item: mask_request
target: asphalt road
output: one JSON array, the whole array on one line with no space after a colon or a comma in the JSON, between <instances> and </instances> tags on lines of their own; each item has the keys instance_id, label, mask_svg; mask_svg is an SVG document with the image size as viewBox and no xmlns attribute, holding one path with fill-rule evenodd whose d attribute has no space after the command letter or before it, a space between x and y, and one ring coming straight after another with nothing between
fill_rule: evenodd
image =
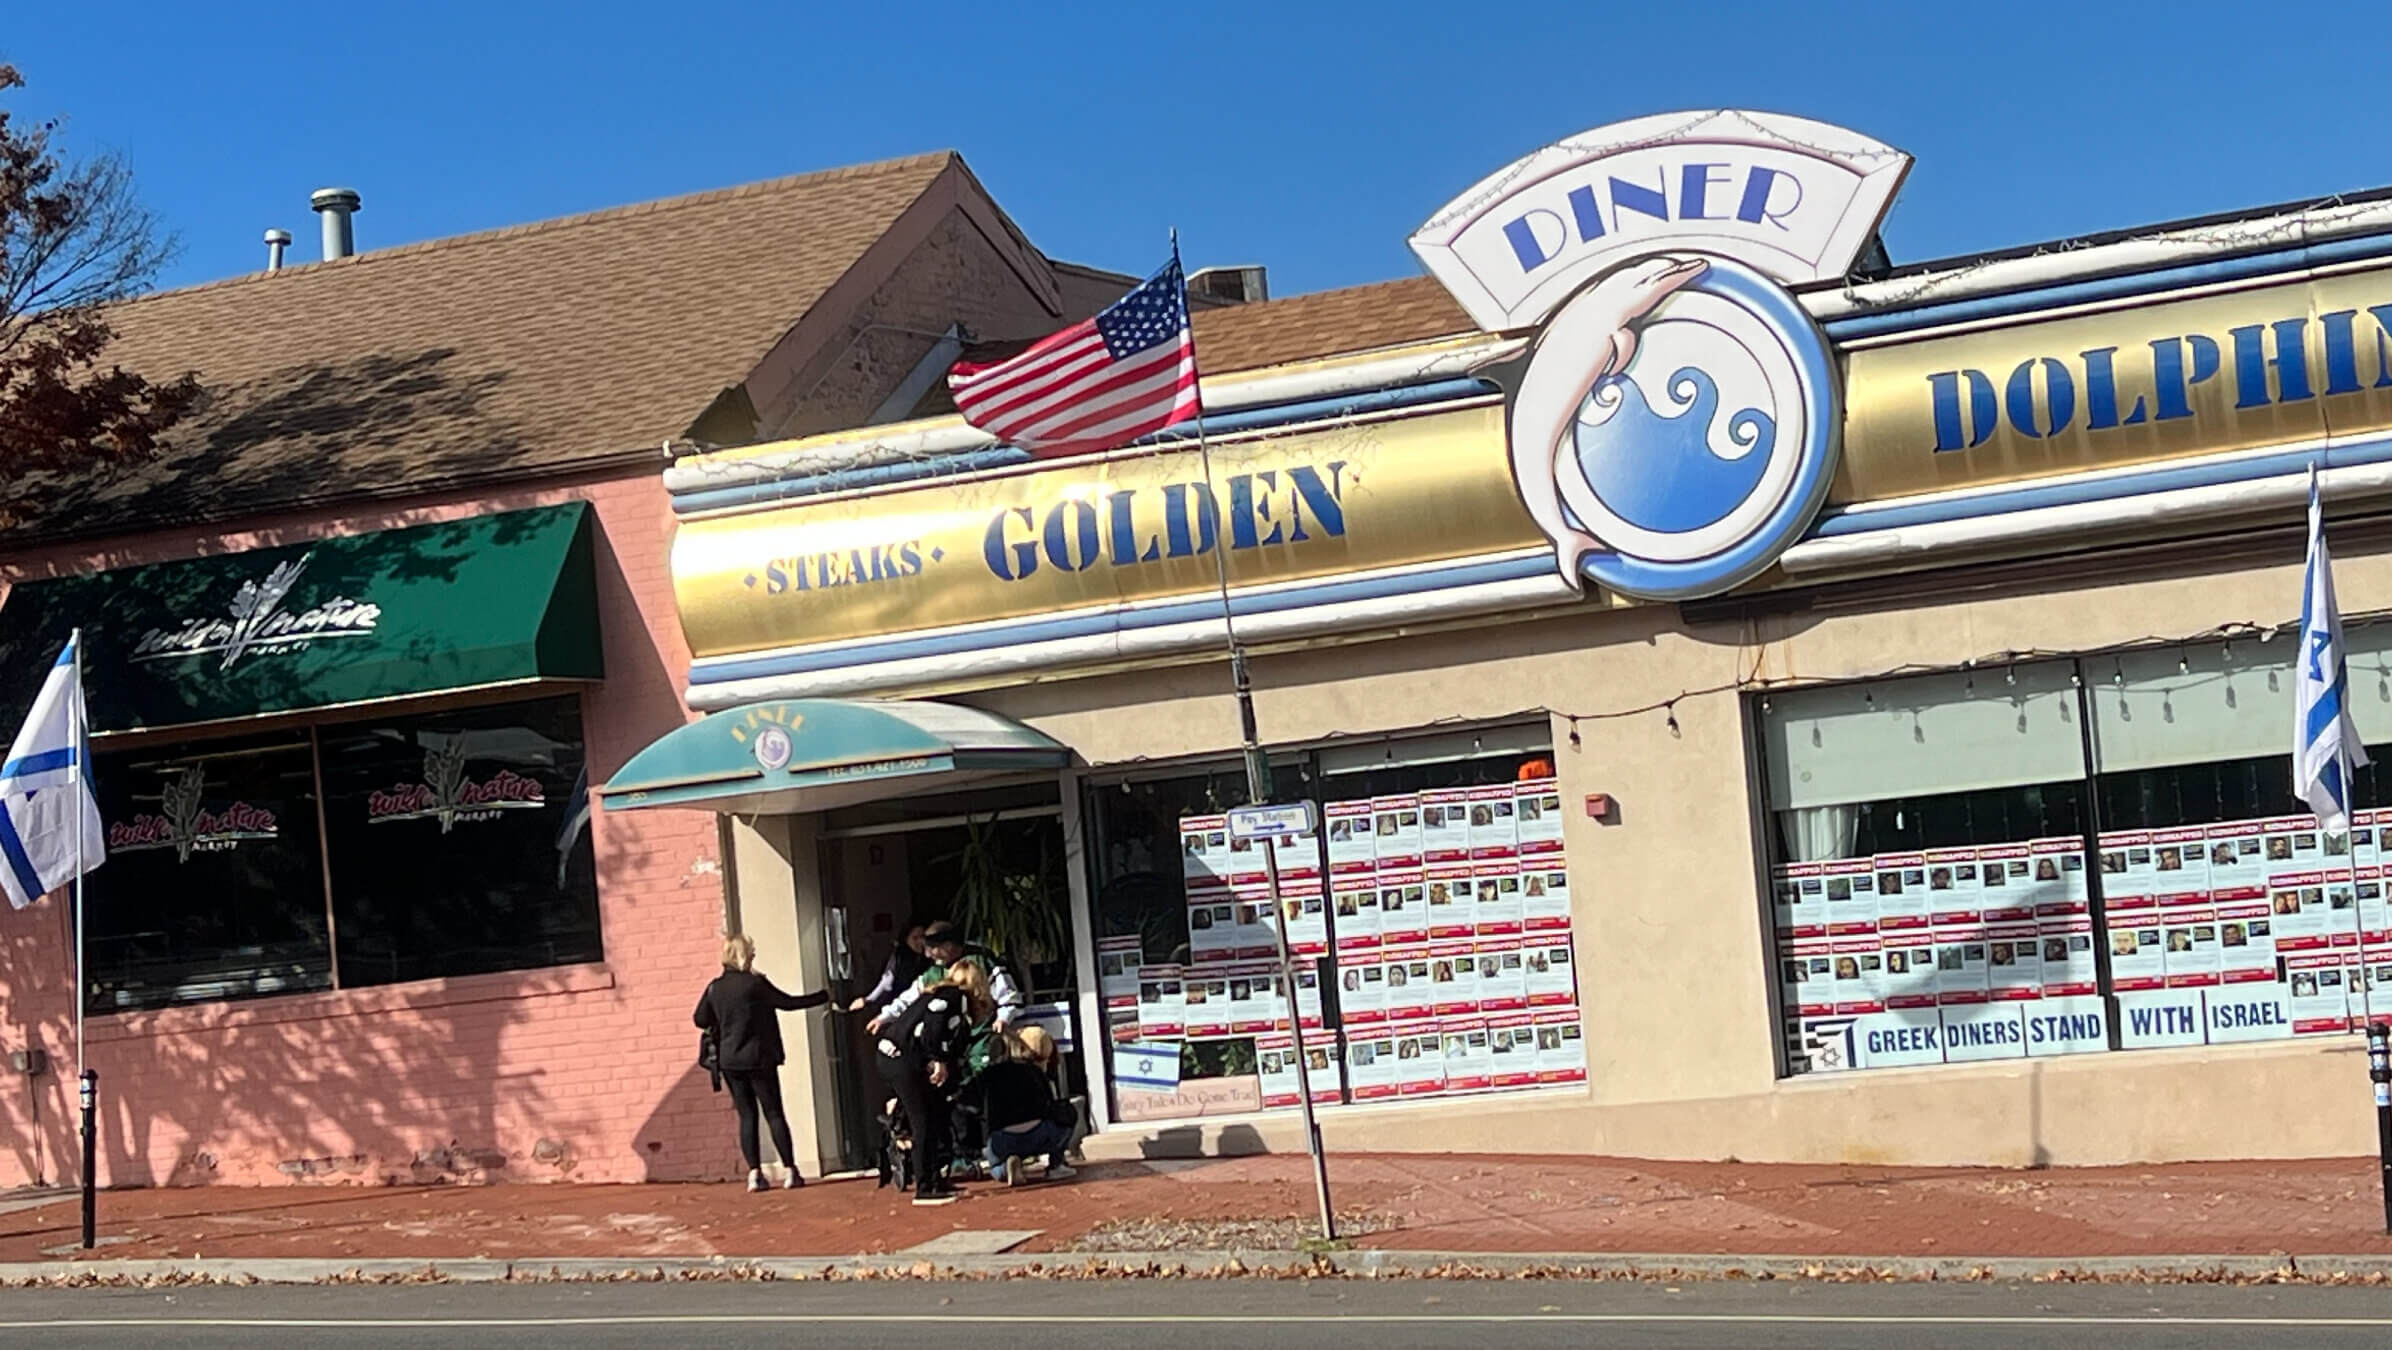
<instances>
[{"instance_id":1,"label":"asphalt road","mask_svg":"<svg viewBox=\"0 0 2392 1350\"><path fill-rule=\"evenodd\" d=\"M1562 1347L1603 1346L1849 1348L2080 1346L2097 1337L2104 1350L2222 1346L2379 1347L2392 1342L2392 1289L2305 1287L1692 1283L1677 1287L1619 1283L1392 1281L1245 1281L492 1285L10 1290L0 1295L0 1345L268 1350L292 1346L471 1347L828 1347L1025 1346L1045 1350L1164 1350L1297 1344L1343 1350L1441 1346Z\"/></svg>"}]
</instances>

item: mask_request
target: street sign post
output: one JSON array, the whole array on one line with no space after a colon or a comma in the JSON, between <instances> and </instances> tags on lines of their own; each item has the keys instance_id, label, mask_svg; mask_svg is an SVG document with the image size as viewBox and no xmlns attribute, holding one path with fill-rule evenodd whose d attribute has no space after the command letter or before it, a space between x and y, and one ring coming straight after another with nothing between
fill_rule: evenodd
<instances>
[{"instance_id":1,"label":"street sign post","mask_svg":"<svg viewBox=\"0 0 2392 1350\"><path fill-rule=\"evenodd\" d=\"M1228 831L1233 839L1260 844L1264 860L1273 930L1276 935L1280 979L1286 994L1304 1126L1314 1173L1324 1239L1335 1240L1336 1231L1322 1143L1314 1105L1297 984L1287 933L1287 916L1282 897L1276 845L1277 840L1314 836L1317 823L1314 803L1308 801L1285 804L1253 804L1228 811ZM1324 980L1320 986L1325 1011L1332 993Z\"/></svg>"}]
</instances>

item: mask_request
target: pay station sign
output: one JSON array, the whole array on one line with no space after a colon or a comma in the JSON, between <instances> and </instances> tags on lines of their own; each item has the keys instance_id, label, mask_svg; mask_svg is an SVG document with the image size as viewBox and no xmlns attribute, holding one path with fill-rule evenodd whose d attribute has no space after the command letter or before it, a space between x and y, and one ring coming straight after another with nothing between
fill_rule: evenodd
<instances>
[{"instance_id":1,"label":"pay station sign","mask_svg":"<svg viewBox=\"0 0 2392 1350\"><path fill-rule=\"evenodd\" d=\"M1228 830L1232 840L1255 841L1310 836L1316 828L1314 803L1306 802L1280 805L1256 805L1230 809L1228 813Z\"/></svg>"}]
</instances>

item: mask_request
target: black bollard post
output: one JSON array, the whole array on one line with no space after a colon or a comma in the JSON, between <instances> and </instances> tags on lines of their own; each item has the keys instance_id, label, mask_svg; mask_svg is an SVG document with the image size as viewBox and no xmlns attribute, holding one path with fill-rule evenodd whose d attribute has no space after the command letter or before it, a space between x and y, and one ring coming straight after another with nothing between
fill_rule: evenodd
<instances>
[{"instance_id":1,"label":"black bollard post","mask_svg":"<svg viewBox=\"0 0 2392 1350\"><path fill-rule=\"evenodd\" d=\"M2368 1059L2378 1126L2380 1182L2383 1187L2387 1233L2392 1233L2392 1024L2378 1021L2370 1024L2367 1031Z\"/></svg>"},{"instance_id":2,"label":"black bollard post","mask_svg":"<svg viewBox=\"0 0 2392 1350\"><path fill-rule=\"evenodd\" d=\"M80 1078L82 1165L82 1224L81 1247L87 1250L96 1247L96 1086L98 1076L96 1070L85 1069Z\"/></svg>"}]
</instances>

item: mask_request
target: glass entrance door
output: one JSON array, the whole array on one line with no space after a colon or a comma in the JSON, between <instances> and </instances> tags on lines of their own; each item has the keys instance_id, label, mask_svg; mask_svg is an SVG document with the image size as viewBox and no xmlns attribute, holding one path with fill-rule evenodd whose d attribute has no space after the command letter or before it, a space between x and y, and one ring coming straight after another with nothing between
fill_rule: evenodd
<instances>
[{"instance_id":1,"label":"glass entrance door","mask_svg":"<svg viewBox=\"0 0 2392 1350\"><path fill-rule=\"evenodd\" d=\"M946 919L1005 959L1032 1004L1061 1001L1070 1006L1075 980L1070 948L1069 895L1059 808L994 807L987 815L946 815L913 821L874 822L842 829L837 815L829 821L821 843L826 947L835 980L843 963L850 973L842 986L850 999L871 991L911 926ZM877 1165L880 1111L888 1093L874 1065L869 1008L840 1018L830 1046L840 1139L824 1156L846 1170L867 1170ZM1078 1066L1074 1063L1072 1091L1081 1091Z\"/></svg>"}]
</instances>

